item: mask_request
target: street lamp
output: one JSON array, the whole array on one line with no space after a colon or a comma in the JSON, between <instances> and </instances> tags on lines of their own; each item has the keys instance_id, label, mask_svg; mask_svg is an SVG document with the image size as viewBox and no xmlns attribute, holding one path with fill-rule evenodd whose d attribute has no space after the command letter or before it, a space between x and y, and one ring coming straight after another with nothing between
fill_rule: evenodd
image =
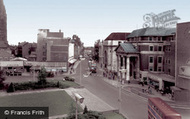
<instances>
[{"instance_id":1,"label":"street lamp","mask_svg":"<svg viewBox=\"0 0 190 119\"><path fill-rule=\"evenodd\" d=\"M78 119L78 109L77 102L80 101L78 102L83 103L84 99L84 97L83 97L77 93L74 93L75 98L76 102L76 108L75 119Z\"/></svg>"}]
</instances>

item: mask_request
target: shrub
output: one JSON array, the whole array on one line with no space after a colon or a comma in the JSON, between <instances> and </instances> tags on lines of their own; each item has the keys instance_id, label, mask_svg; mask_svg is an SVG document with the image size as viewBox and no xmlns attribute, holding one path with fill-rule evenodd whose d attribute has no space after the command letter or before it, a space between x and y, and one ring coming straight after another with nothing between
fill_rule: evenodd
<instances>
[{"instance_id":1,"label":"shrub","mask_svg":"<svg viewBox=\"0 0 190 119\"><path fill-rule=\"evenodd\" d=\"M44 84L46 83L46 79L47 75L46 70L43 66L38 74L38 83L43 85Z\"/></svg>"},{"instance_id":2,"label":"shrub","mask_svg":"<svg viewBox=\"0 0 190 119\"><path fill-rule=\"evenodd\" d=\"M11 83L8 88L7 91L8 92L14 92L15 90L14 85L15 84Z\"/></svg>"}]
</instances>

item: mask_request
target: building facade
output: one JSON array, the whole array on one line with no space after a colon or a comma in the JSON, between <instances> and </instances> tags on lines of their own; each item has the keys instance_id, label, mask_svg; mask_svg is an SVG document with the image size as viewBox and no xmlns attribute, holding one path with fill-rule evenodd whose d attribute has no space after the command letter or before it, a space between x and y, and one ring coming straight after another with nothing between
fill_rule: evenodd
<instances>
[{"instance_id":1,"label":"building facade","mask_svg":"<svg viewBox=\"0 0 190 119\"><path fill-rule=\"evenodd\" d=\"M20 41L16 50L16 55L17 57L21 57L25 58L30 61L36 61L36 55L37 43L22 42L20 44Z\"/></svg>"},{"instance_id":2,"label":"building facade","mask_svg":"<svg viewBox=\"0 0 190 119\"><path fill-rule=\"evenodd\" d=\"M8 48L7 33L7 16L6 11L3 0L0 0L0 49L7 49Z\"/></svg>"},{"instance_id":3,"label":"building facade","mask_svg":"<svg viewBox=\"0 0 190 119\"><path fill-rule=\"evenodd\" d=\"M120 53L119 53L118 49L116 52L118 57L118 61L121 66L117 66L121 69L118 71L126 73L127 77L126 80L138 79L142 82L146 83L151 86L155 88L160 90L164 90L168 87L175 85L175 75L174 77L175 71L174 69L175 65L175 39L176 29L174 28L141 28L143 29L138 29L133 31L126 39L125 44L122 44L123 47L120 47L126 52ZM130 49L136 49L139 53L129 52L131 50ZM125 49L129 50L129 51L125 51Z\"/></svg>"},{"instance_id":4,"label":"building facade","mask_svg":"<svg viewBox=\"0 0 190 119\"><path fill-rule=\"evenodd\" d=\"M67 71L68 69L68 60L69 54L68 56L69 44L69 40L68 38L64 38L63 31L62 33L60 29L59 32L50 32L49 29L39 29L38 37L37 42L37 61L40 62L63 62L65 67L63 69Z\"/></svg>"},{"instance_id":5,"label":"building facade","mask_svg":"<svg viewBox=\"0 0 190 119\"><path fill-rule=\"evenodd\" d=\"M181 23L177 24L177 31L176 54L176 69L175 67L176 73L176 77L175 75L176 81L176 87L174 93L175 100L186 101L190 101L190 52L189 48L190 38L190 22L185 22L187 23Z\"/></svg>"},{"instance_id":6,"label":"building facade","mask_svg":"<svg viewBox=\"0 0 190 119\"><path fill-rule=\"evenodd\" d=\"M116 73L117 71L117 58L115 50L119 43L123 42L127 39L125 38L130 34L128 33L111 33L103 42L103 52L104 56L103 67L106 71L107 73L111 72L109 73Z\"/></svg>"}]
</instances>

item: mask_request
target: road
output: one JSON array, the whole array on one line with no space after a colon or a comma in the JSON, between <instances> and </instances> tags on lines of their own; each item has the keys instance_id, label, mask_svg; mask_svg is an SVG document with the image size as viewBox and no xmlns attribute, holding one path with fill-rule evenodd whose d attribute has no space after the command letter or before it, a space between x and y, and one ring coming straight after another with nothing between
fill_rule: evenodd
<instances>
[{"instance_id":1,"label":"road","mask_svg":"<svg viewBox=\"0 0 190 119\"><path fill-rule=\"evenodd\" d=\"M114 87L102 80L102 72L99 70L97 70L97 73L93 76L83 77L83 73L84 74L87 72L88 68L88 62L89 61L85 60L81 62L76 69L76 74L72 76L76 78L76 82L80 83L81 82L82 87L83 86L91 92L106 102L111 106L115 108L120 109L120 112L128 119L147 119L148 116L147 111L147 100L136 95L132 93L122 90L121 96L122 98L121 102L121 106L120 108L118 99L119 95L119 89ZM81 70L80 72L80 64L81 66ZM80 80L80 76L81 76L81 81ZM81 75L79 74L81 72Z\"/></svg>"}]
</instances>

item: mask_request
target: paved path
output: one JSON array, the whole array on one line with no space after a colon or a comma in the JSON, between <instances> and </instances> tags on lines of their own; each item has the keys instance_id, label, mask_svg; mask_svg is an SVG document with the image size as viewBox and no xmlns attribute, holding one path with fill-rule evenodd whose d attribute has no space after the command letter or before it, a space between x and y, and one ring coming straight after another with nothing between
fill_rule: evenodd
<instances>
[{"instance_id":1,"label":"paved path","mask_svg":"<svg viewBox=\"0 0 190 119\"><path fill-rule=\"evenodd\" d=\"M74 99L74 95L72 94L76 93L80 94L83 98L84 96L84 101L81 105L81 106L84 110L85 104L89 110L101 112L116 110L116 109L112 107L102 100L87 90L88 89L82 88L77 89L75 88L69 88L64 90Z\"/></svg>"}]
</instances>

